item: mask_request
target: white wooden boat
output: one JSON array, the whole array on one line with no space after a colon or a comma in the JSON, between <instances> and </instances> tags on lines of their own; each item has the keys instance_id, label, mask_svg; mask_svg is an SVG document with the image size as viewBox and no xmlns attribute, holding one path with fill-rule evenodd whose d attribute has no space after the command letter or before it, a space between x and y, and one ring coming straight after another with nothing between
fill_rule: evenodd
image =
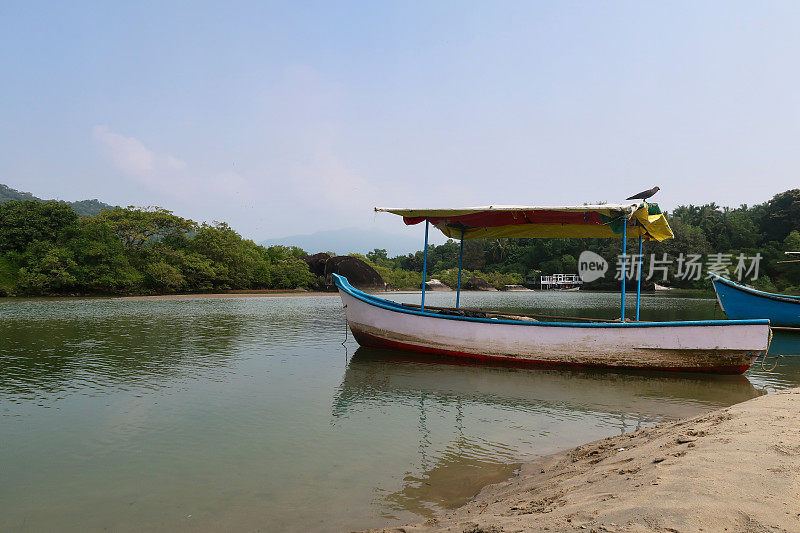
<instances>
[{"instance_id":1,"label":"white wooden boat","mask_svg":"<svg viewBox=\"0 0 800 533\"><path fill-rule=\"evenodd\" d=\"M334 280L343 301L349 327L355 339L362 346L403 349L425 353L482 360L489 362L525 364L543 366L558 365L740 374L748 369L756 357L768 349L769 320L602 323L545 322L457 316L412 308L362 292L350 285L346 278L333 274Z\"/></svg>"},{"instance_id":2,"label":"white wooden boat","mask_svg":"<svg viewBox=\"0 0 800 533\"><path fill-rule=\"evenodd\" d=\"M585 366L737 374L745 372L757 357L767 351L770 337L769 319L680 322L639 322L640 274L637 291L636 323L625 320L625 286L622 282L620 322L583 323L480 316L473 313L425 308L425 278L427 270L428 227L431 223L447 236L460 238L462 247L464 239L522 237L531 238L593 237L598 238L621 238L624 258L628 236L639 237L639 255L642 255L642 240L663 240L674 236L666 220L656 204L638 203L610 204L557 207L497 206L450 209L375 208L403 216L407 225L425 222L422 301L420 308L413 308L367 294L351 286L346 278L334 274L333 279L341 295L350 329L360 345L406 350L492 362L537 365ZM461 263L459 259L459 282L455 308L459 307Z\"/></svg>"},{"instance_id":3,"label":"white wooden boat","mask_svg":"<svg viewBox=\"0 0 800 533\"><path fill-rule=\"evenodd\" d=\"M672 290L672 288L667 286L665 286L655 283L654 286L654 290L657 291L668 291Z\"/></svg>"}]
</instances>

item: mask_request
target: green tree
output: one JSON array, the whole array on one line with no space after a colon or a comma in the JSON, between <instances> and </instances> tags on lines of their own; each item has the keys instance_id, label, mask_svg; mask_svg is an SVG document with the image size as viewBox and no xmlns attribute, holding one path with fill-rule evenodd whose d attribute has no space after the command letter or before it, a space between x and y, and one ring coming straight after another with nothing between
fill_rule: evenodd
<instances>
[{"instance_id":1,"label":"green tree","mask_svg":"<svg viewBox=\"0 0 800 533\"><path fill-rule=\"evenodd\" d=\"M790 232L794 230L800 229L800 189L792 189L776 195L767 204L762 224L762 230L770 240L783 241Z\"/></svg>"},{"instance_id":2,"label":"green tree","mask_svg":"<svg viewBox=\"0 0 800 533\"><path fill-rule=\"evenodd\" d=\"M150 287L160 292L170 292L178 290L184 286L184 279L179 269L165 262L161 261L147 265L145 271L147 282Z\"/></svg>"},{"instance_id":3,"label":"green tree","mask_svg":"<svg viewBox=\"0 0 800 533\"><path fill-rule=\"evenodd\" d=\"M72 252L65 248L56 246L50 243L37 241L26 251L29 267L22 267L19 272L18 281L18 287L21 292L29 294L48 294L72 290L76 288L78 265L75 261Z\"/></svg>"},{"instance_id":4,"label":"green tree","mask_svg":"<svg viewBox=\"0 0 800 533\"><path fill-rule=\"evenodd\" d=\"M300 287L308 287L316 282L316 278L310 271L307 264L301 259L294 257L289 257L272 265L270 272L271 283L274 288L289 289Z\"/></svg>"},{"instance_id":5,"label":"green tree","mask_svg":"<svg viewBox=\"0 0 800 533\"><path fill-rule=\"evenodd\" d=\"M386 249L374 249L374 250L366 254L366 258L374 264L386 267L392 267L392 261L388 257Z\"/></svg>"},{"instance_id":6,"label":"green tree","mask_svg":"<svg viewBox=\"0 0 800 533\"><path fill-rule=\"evenodd\" d=\"M257 251L258 246L251 241L245 240L226 223L217 222L213 225L202 224L189 244L189 250L210 259L215 273L214 286L221 289L229 288L238 289L250 288L254 280L253 275L258 264L265 261L264 257Z\"/></svg>"},{"instance_id":7,"label":"green tree","mask_svg":"<svg viewBox=\"0 0 800 533\"><path fill-rule=\"evenodd\" d=\"M66 205L54 202L44 203L33 201L8 201L0 205L0 252L10 252L23 253L31 242L35 241L46 242L59 242L64 240L67 233L77 228L81 217Z\"/></svg>"},{"instance_id":8,"label":"green tree","mask_svg":"<svg viewBox=\"0 0 800 533\"><path fill-rule=\"evenodd\" d=\"M149 207L140 209L130 206L126 208L118 207L100 212L95 219L108 225L113 232L117 234L126 248L141 248L150 242L164 239L173 236L183 236L197 229L197 224L193 221L182 218L161 207Z\"/></svg>"},{"instance_id":9,"label":"green tree","mask_svg":"<svg viewBox=\"0 0 800 533\"><path fill-rule=\"evenodd\" d=\"M279 261L290 257L301 258L308 255L306 251L299 247L295 246L274 245L265 249L268 257L272 262Z\"/></svg>"},{"instance_id":10,"label":"green tree","mask_svg":"<svg viewBox=\"0 0 800 533\"><path fill-rule=\"evenodd\" d=\"M79 267L77 275L77 286L82 292L109 293L139 291L144 277L132 264L122 243L108 225L87 218L81 221L79 227L65 244L71 251L75 261Z\"/></svg>"}]
</instances>

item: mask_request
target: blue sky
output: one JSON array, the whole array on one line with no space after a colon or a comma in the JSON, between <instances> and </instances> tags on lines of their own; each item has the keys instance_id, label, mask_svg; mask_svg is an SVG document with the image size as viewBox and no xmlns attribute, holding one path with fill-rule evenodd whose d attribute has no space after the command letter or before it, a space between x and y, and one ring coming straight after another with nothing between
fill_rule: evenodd
<instances>
[{"instance_id":1,"label":"blue sky","mask_svg":"<svg viewBox=\"0 0 800 533\"><path fill-rule=\"evenodd\" d=\"M513 203L547 205L616 200L657 184L663 189L654 199L668 209L684 203L753 204L800 183L800 2L332 2L96 2L9 2L0 3L0 182L42 196L71 200L94 198L120 205L159 205L196 220L223 220L254 240L354 226L403 232L399 218L370 211L374 205L443 206Z\"/></svg>"}]
</instances>

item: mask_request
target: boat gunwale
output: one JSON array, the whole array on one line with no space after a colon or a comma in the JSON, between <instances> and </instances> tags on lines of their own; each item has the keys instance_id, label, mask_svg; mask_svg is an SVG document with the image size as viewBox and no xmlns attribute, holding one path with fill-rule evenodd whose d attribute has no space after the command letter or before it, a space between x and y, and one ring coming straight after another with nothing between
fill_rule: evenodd
<instances>
[{"instance_id":1,"label":"boat gunwale","mask_svg":"<svg viewBox=\"0 0 800 533\"><path fill-rule=\"evenodd\" d=\"M715 275L712 279L712 284L719 282L729 288L751 295L785 303L800 305L800 297L798 296L780 294L767 292L741 285L720 276Z\"/></svg>"},{"instance_id":2,"label":"boat gunwale","mask_svg":"<svg viewBox=\"0 0 800 533\"><path fill-rule=\"evenodd\" d=\"M446 315L406 307L399 303L370 295L353 287L345 277L334 273L332 275L336 287L351 296L367 304L382 308L386 310L425 317L481 323L529 326L568 327L587 328L638 328L657 327L728 326L741 325L770 325L770 319L711 320L657 322L593 323L523 321L507 319L496 319Z\"/></svg>"}]
</instances>

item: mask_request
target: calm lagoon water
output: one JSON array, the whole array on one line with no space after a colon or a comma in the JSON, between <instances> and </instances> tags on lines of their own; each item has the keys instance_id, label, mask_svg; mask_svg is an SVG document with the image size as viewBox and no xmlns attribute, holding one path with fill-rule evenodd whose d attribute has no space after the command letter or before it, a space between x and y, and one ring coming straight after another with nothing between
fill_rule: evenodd
<instances>
[{"instance_id":1,"label":"calm lagoon water","mask_svg":"<svg viewBox=\"0 0 800 533\"><path fill-rule=\"evenodd\" d=\"M800 360L784 358L775 372L765 373L758 362L746 376L726 377L526 369L467 365L395 351L359 349L346 330L339 297L327 296L155 299L0 300L0 531L183 530L339 531L423 520L437 510L462 504L484 484L509 477L521 461L668 419L689 416L800 383ZM618 295L594 293L526 292L522 293L464 293L464 305L491 309L615 317ZM713 300L647 295L643 297L643 319L722 318ZM800 354L800 336L777 334L772 347L777 354ZM429 293L429 305L453 305L454 293ZM398 301L418 302L419 294L389 294Z\"/></svg>"}]
</instances>

